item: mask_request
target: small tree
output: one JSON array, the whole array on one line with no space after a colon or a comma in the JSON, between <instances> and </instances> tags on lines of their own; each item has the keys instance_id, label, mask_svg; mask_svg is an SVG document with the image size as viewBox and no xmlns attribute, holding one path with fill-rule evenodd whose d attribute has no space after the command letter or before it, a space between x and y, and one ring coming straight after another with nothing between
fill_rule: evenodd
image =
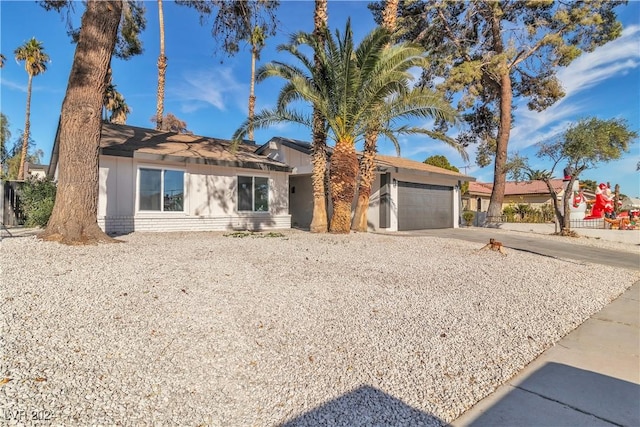
<instances>
[{"instance_id":1,"label":"small tree","mask_svg":"<svg viewBox=\"0 0 640 427\"><path fill-rule=\"evenodd\" d=\"M19 180L19 170L22 160L22 148L24 137L24 132L21 132L11 148L7 149L3 152L2 164L3 166L0 175L3 179L14 180ZM26 158L24 159L25 163L36 164L40 164L40 160L44 154L41 149L32 150L35 145L34 140L29 136Z\"/></svg>"},{"instance_id":2,"label":"small tree","mask_svg":"<svg viewBox=\"0 0 640 427\"><path fill-rule=\"evenodd\" d=\"M180 119L171 113L167 113L164 117L162 121L161 126L158 130L166 131L184 134L194 134L186 127L188 126L186 122ZM157 117L153 116L150 120L157 123Z\"/></svg>"},{"instance_id":3,"label":"small tree","mask_svg":"<svg viewBox=\"0 0 640 427\"><path fill-rule=\"evenodd\" d=\"M571 235L570 225L569 192L573 187L574 182L583 171L593 168L600 163L612 161L620 158L623 152L627 152L629 145L639 135L634 131L629 130L626 121L621 119L602 120L597 118L589 118L581 120L568 128L565 132L554 138L538 144L537 157L551 160L552 166L550 170L534 170L529 167L526 158L518 157L509 163L516 166L509 173L514 174L526 170L528 178L532 180L541 180L545 182L551 195L557 220L560 226L562 235ZM559 205L556 192L551 183L551 179L556 168L561 163L566 164L570 179L566 187L563 206Z\"/></svg>"},{"instance_id":4,"label":"small tree","mask_svg":"<svg viewBox=\"0 0 640 427\"><path fill-rule=\"evenodd\" d=\"M434 155L427 158L423 163L438 167L456 172L459 172L459 169L455 166L451 165L447 157L443 155ZM469 187L469 183L470 182L466 181L462 183L461 190L462 195L467 192Z\"/></svg>"},{"instance_id":5,"label":"small tree","mask_svg":"<svg viewBox=\"0 0 640 427\"><path fill-rule=\"evenodd\" d=\"M9 129L9 122L7 118L4 114L0 113L0 175L4 169L4 166L8 158L7 143L11 137L11 133Z\"/></svg>"}]
</instances>

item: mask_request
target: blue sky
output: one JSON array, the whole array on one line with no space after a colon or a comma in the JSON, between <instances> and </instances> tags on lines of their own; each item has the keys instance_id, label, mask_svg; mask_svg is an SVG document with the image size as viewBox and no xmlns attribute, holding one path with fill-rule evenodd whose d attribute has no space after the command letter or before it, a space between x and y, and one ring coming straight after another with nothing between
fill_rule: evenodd
<instances>
[{"instance_id":1,"label":"blue sky","mask_svg":"<svg viewBox=\"0 0 640 427\"><path fill-rule=\"evenodd\" d=\"M535 143L558 132L581 117L596 116L603 119L625 118L634 131L640 130L640 2L631 0L628 5L617 9L624 28L623 36L589 54L585 54L557 73L568 96L541 113L528 111L525 100L516 100L515 121L511 136L509 150L529 157L534 167L540 169L549 167L535 157ZM231 59L217 52L210 32L211 22L200 25L196 11L165 1L166 54L168 58L165 110L187 122L189 129L197 134L228 139L246 116L250 73L250 56L247 48ZM31 136L45 155L42 162L48 162L74 53L74 46L66 34L65 22L59 14L46 11L34 2L1 0L0 5L0 51L8 58L1 72L0 109L8 118L14 139L24 127L27 77L22 63L18 64L13 58L14 49L32 37L43 43L51 59L47 72L34 78L31 113ZM159 50L157 14L157 2L145 2L147 10L147 28L143 35L145 54L126 61L113 59L113 81L132 109L127 124L153 128L150 118L155 114L157 79L156 61ZM267 40L261 63L274 59L287 61L290 57L276 52L276 46L286 41L289 34L298 31L312 31L313 1L284 1L278 10L279 20L278 35ZM443 144L420 136L401 139L402 156L421 161L434 154L446 155L452 164L483 182L492 182L493 165L483 168L475 167L473 147L468 169L458 153ZM636 164L640 159L640 143L636 141L624 158L584 173L580 178L621 184L621 192L631 196L640 196L640 173L636 172ZM329 24L332 29L343 28L347 18L351 17L356 38L359 39L375 25L366 1L329 1ZM294 125L280 125L256 131L255 140L260 144L277 135L310 141L310 130ZM256 87L257 109L273 106L281 85L278 79L269 79ZM381 140L378 150L383 154L395 155L393 144ZM75 19L79 20L84 7L77 1Z\"/></svg>"}]
</instances>

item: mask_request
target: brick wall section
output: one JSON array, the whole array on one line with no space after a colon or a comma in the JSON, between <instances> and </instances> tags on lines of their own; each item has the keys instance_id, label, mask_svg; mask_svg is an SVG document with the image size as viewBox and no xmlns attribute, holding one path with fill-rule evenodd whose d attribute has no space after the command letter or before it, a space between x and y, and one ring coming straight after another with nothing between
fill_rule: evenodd
<instances>
[{"instance_id":1,"label":"brick wall section","mask_svg":"<svg viewBox=\"0 0 640 427\"><path fill-rule=\"evenodd\" d=\"M174 217L160 215L156 216L135 217L131 216L120 216L98 217L98 225L108 234L127 234L135 231L150 232L195 231L258 230L283 229L291 228L291 215L265 215L226 216L212 217Z\"/></svg>"}]
</instances>

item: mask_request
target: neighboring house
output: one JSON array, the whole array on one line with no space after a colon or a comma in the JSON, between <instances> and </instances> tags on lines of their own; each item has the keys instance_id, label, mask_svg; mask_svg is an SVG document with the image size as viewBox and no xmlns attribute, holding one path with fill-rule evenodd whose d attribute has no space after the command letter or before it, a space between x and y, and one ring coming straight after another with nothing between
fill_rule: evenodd
<instances>
[{"instance_id":1,"label":"neighboring house","mask_svg":"<svg viewBox=\"0 0 640 427\"><path fill-rule=\"evenodd\" d=\"M459 224L460 206L460 188L462 181L475 181L475 178L419 162L397 157L376 155L376 174L372 189L368 214L368 229L374 231L380 230L391 231L437 228L457 228ZM275 137L257 149L256 153L265 154L271 159L285 163L294 168L289 180L289 207L293 226L305 228L310 226L313 210L311 145L306 142L284 138Z\"/></svg>"},{"instance_id":2,"label":"neighboring house","mask_svg":"<svg viewBox=\"0 0 640 427\"><path fill-rule=\"evenodd\" d=\"M233 151L230 141L193 135L180 134L130 126L104 123L102 127L99 161L99 179L98 224L107 233L122 234L134 231L182 231L191 230L270 229L291 228L288 200L288 179L291 169L283 163L255 153L256 144L243 143ZM59 141L55 140L49 177L56 173Z\"/></svg>"},{"instance_id":3,"label":"neighboring house","mask_svg":"<svg viewBox=\"0 0 640 427\"><path fill-rule=\"evenodd\" d=\"M47 172L49 168L49 165L31 164L33 163L26 162L25 167L27 177L28 176L33 177L37 179L43 179L47 176Z\"/></svg>"},{"instance_id":4,"label":"neighboring house","mask_svg":"<svg viewBox=\"0 0 640 427\"><path fill-rule=\"evenodd\" d=\"M522 182L507 182L505 186L505 193L502 208L512 204L516 205L521 204L526 204L538 209L543 204L552 204L552 199L547 186L543 181L524 181ZM462 196L463 210L468 210L482 212L486 212L488 208L493 187L493 183L470 182L468 191ZM559 200L561 200L564 194L563 179L552 179L551 183L557 194Z\"/></svg>"}]
</instances>

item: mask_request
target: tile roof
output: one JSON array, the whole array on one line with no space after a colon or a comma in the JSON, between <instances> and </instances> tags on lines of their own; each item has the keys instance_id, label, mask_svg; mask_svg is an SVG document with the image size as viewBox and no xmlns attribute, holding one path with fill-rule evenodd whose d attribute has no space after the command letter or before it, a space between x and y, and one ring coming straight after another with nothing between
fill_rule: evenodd
<instances>
[{"instance_id":1,"label":"tile roof","mask_svg":"<svg viewBox=\"0 0 640 427\"><path fill-rule=\"evenodd\" d=\"M539 194L550 194L547 185L542 181L536 181L510 182L506 182L505 187L505 195L516 195ZM490 195L494 184L490 183L470 182L468 192L471 194L485 194ZM563 190L563 179L552 179L551 182L552 186L558 194Z\"/></svg>"},{"instance_id":2,"label":"tile roof","mask_svg":"<svg viewBox=\"0 0 640 427\"><path fill-rule=\"evenodd\" d=\"M175 157L210 164L216 164L224 166L291 171L287 165L255 153L256 144L246 142L239 144L237 148L232 150L232 141L189 134L181 134L131 126L104 123L102 127L100 147L102 154L129 157L133 157L134 153L142 153Z\"/></svg>"}]
</instances>

